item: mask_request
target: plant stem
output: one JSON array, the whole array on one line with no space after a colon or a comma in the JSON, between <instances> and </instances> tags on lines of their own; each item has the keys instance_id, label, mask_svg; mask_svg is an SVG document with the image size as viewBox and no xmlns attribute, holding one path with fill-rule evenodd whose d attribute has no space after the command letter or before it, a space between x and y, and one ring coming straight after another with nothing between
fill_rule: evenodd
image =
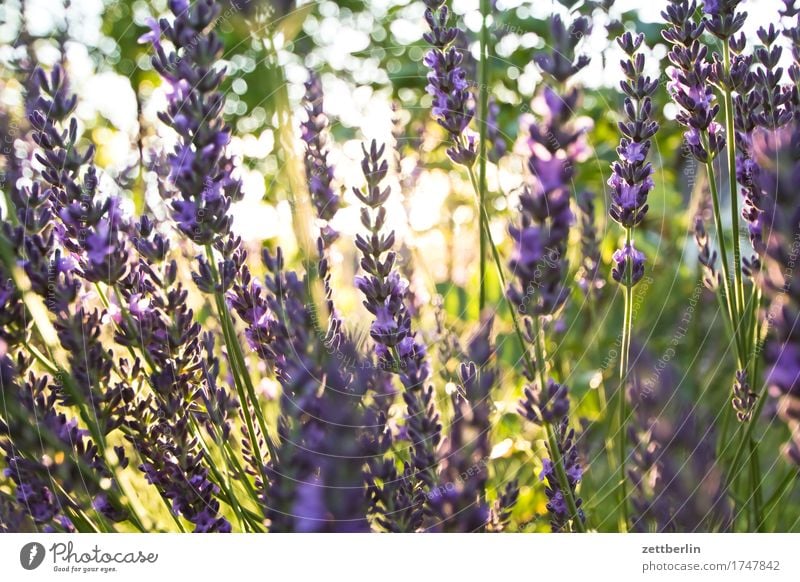
<instances>
[{"instance_id":1,"label":"plant stem","mask_svg":"<svg viewBox=\"0 0 800 582\"><path fill-rule=\"evenodd\" d=\"M626 386L629 370L629 365L633 310L633 284L632 280L633 258L627 258L625 268L626 278L623 286L624 306L624 312L620 360L620 380L618 390L618 425L617 429L618 465L618 495L621 512L620 521L620 527L621 531L627 531L628 525L627 496L627 477L625 468L627 457L627 439L626 426L629 413L626 400ZM626 249L632 245L632 227L626 227Z\"/></svg>"},{"instance_id":2,"label":"plant stem","mask_svg":"<svg viewBox=\"0 0 800 582\"><path fill-rule=\"evenodd\" d=\"M255 416L267 447L272 458L277 460L277 455L272 444L263 414L258 402L254 386L247 367L241 347L238 341L233 323L221 292L216 290L214 294L219 318L222 326L225 342L228 348L235 380L239 380L236 387L240 392L239 396L243 403L247 402L241 383L243 381L250 401L255 412ZM219 275L211 246L206 244L206 253L215 282L215 284L219 285ZM245 412L243 415L248 425L253 448L258 446L257 435L253 429L249 413Z\"/></svg>"},{"instance_id":3,"label":"plant stem","mask_svg":"<svg viewBox=\"0 0 800 582\"><path fill-rule=\"evenodd\" d=\"M733 239L733 264L735 284L735 291L734 298L737 305L737 311L741 314L744 310L744 290L741 265L741 256L739 236L739 220L735 152L735 136L733 102L731 89L726 87L724 94L726 130L727 136L728 176L731 210L731 219ZM726 76L730 75L730 52L729 41L724 41L723 46L723 55L724 67Z\"/></svg>"},{"instance_id":4,"label":"plant stem","mask_svg":"<svg viewBox=\"0 0 800 582\"><path fill-rule=\"evenodd\" d=\"M753 503L754 526L756 532L762 532L762 506L763 502L761 488L760 464L756 441L751 437L749 441L750 454L751 496Z\"/></svg>"},{"instance_id":5,"label":"plant stem","mask_svg":"<svg viewBox=\"0 0 800 582\"><path fill-rule=\"evenodd\" d=\"M746 359L743 345L740 340L740 320L735 298L732 303L731 288L731 281L725 236L721 215L720 204L713 161L709 159L706 163L709 185L711 191L713 211L718 244L720 249L720 259L723 275L723 290L729 319L737 351L738 366L741 370ZM703 138L705 148L708 153L710 149L707 133Z\"/></svg>"},{"instance_id":6,"label":"plant stem","mask_svg":"<svg viewBox=\"0 0 800 582\"><path fill-rule=\"evenodd\" d=\"M486 173L486 163L487 147L486 140L488 115L489 55L489 35L487 22L490 12L488 0L480 0L480 7L482 22L480 40L479 108L479 156L478 160L479 166L478 196L479 214L479 319L484 310L486 302L486 235L488 228L488 213L486 209L486 192L487 188Z\"/></svg>"},{"instance_id":7,"label":"plant stem","mask_svg":"<svg viewBox=\"0 0 800 582\"><path fill-rule=\"evenodd\" d=\"M491 235L488 220L486 220L484 225L486 239L492 255L501 285L501 294L508 305L516 335L530 374L533 375L534 370L528 353L526 344L519 321L517 311L514 305L512 305L506 296L505 292L507 285L499 253ZM480 188L473 169L468 167L468 171L476 198L479 197ZM479 203L478 208L482 215L487 216L485 209Z\"/></svg>"},{"instance_id":8,"label":"plant stem","mask_svg":"<svg viewBox=\"0 0 800 582\"><path fill-rule=\"evenodd\" d=\"M585 527L578 510L569 482L564 465L564 461L560 450L554 427L549 423L544 424L549 445L550 451L557 475L558 480L566 501L571 517L573 528L580 533L585 533Z\"/></svg>"}]
</instances>

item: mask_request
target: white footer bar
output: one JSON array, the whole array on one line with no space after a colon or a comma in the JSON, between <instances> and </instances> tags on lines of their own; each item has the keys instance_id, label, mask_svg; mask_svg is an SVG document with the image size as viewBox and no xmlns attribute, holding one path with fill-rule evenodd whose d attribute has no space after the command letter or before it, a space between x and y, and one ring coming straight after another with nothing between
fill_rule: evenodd
<instances>
[{"instance_id":1,"label":"white footer bar","mask_svg":"<svg viewBox=\"0 0 800 582\"><path fill-rule=\"evenodd\" d=\"M529 534L425 534L405 535L263 534L217 535L165 534L88 534L70 535L0 534L0 579L12 581L67 580L105 580L117 582L151 580L225 581L236 582L247 580L381 582L426 582L439 580L488 581L545 580L554 575L570 581L598 576L623 582L631 580L755 580L761 581L800 580L800 534L707 534L628 535L612 534L563 535Z\"/></svg>"}]
</instances>

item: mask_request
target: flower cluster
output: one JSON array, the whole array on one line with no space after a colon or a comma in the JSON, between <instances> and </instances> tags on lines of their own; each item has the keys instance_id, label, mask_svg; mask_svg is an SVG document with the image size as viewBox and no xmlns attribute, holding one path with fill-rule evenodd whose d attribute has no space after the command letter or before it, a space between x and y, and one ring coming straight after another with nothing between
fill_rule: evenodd
<instances>
[{"instance_id":1,"label":"flower cluster","mask_svg":"<svg viewBox=\"0 0 800 582\"><path fill-rule=\"evenodd\" d=\"M426 358L426 348L417 338L411 328L411 319L406 303L408 283L395 268L396 254L392 249L395 242L395 232L382 233L386 218L386 209L384 205L392 191L381 184L388 174L388 164L383 158L385 147L372 140L369 149L362 145L364 155L361 164L366 183L365 189L353 188L354 195L365 205L361 213L361 222L368 232L367 236L357 235L355 244L362 254L361 266L366 274L357 276L355 284L365 297L364 305L374 318L369 332L376 345L376 353L384 369L396 371L408 392L422 389L430 374L430 366Z\"/></svg>"},{"instance_id":2,"label":"flower cluster","mask_svg":"<svg viewBox=\"0 0 800 582\"><path fill-rule=\"evenodd\" d=\"M319 219L325 221L321 230L321 237L327 247L338 235L327 223L331 220L338 210L340 205L340 196L333 190L333 168L328 161L328 153L325 138L329 120L323 111L323 96L321 80L317 74L310 72L309 80L305 84L306 92L304 98L304 102L307 118L302 124L302 138L306 148L305 159L306 174L310 195Z\"/></svg>"},{"instance_id":3,"label":"flower cluster","mask_svg":"<svg viewBox=\"0 0 800 582\"><path fill-rule=\"evenodd\" d=\"M497 370L491 361L494 351L490 338L493 320L487 319L471 339L466 351L470 361L460 364L458 374L460 383L451 396L454 413L443 445L439 453L441 459L437 486L428 494L434 522L430 529L437 531L466 532L485 531L502 531L518 495L518 485L512 481L493 507L489 506L484 495L488 478L488 462L491 451L489 438L491 409L490 392L497 378Z\"/></svg>"},{"instance_id":4,"label":"flower cluster","mask_svg":"<svg viewBox=\"0 0 800 582\"><path fill-rule=\"evenodd\" d=\"M572 180L575 174L575 166L587 153L585 134L588 128L584 123L573 119L580 97L579 88L573 87L561 95L547 85L537 103L541 116L541 120L530 124L528 144L530 151L528 166L533 180L520 197L521 224L508 229L515 243L509 266L518 283L508 289L508 297L522 314L551 315L562 306L568 295L565 285L566 265L566 244L574 216L570 208ZM576 18L568 29L558 16L551 22L551 35L556 41L552 53L541 55L537 62L543 70L562 83L584 67L589 61L583 56L573 57L577 44L590 26L585 18Z\"/></svg>"},{"instance_id":5,"label":"flower cluster","mask_svg":"<svg viewBox=\"0 0 800 582\"><path fill-rule=\"evenodd\" d=\"M764 227L769 218L762 216L768 202L764 197L773 191L773 187L769 182L769 173L762 176L758 163L753 158L756 153L753 148L758 148L763 162L765 133L777 131L793 119L791 100L793 91L791 87L782 84L783 69L778 66L784 49L777 44L778 32L773 24L768 28L758 30L757 35L762 45L755 47L753 56L736 55L736 59L742 63L743 72L738 76L737 93L734 97L736 140L736 175L743 199L742 216L747 223L750 242L757 255L745 260L746 269L751 275L759 270L761 255L765 252ZM735 45L738 51L744 49L744 39Z\"/></svg>"},{"instance_id":6,"label":"flower cluster","mask_svg":"<svg viewBox=\"0 0 800 582\"><path fill-rule=\"evenodd\" d=\"M34 132L33 137L40 149L35 158L43 165L42 176L51 189L50 197L53 212L59 219L57 235L64 248L79 257L81 274L87 281L114 284L127 274L128 252L120 231L124 229L119 200L110 196L101 201L97 191L99 178L96 168L91 163L94 151L91 146L81 153L77 146L79 137L77 120L72 115L77 103L77 97L70 94L63 71L60 66L56 66L48 77L41 69L37 70L34 89L37 93L34 108L28 117ZM82 180L79 173L88 163Z\"/></svg>"},{"instance_id":7,"label":"flower cluster","mask_svg":"<svg viewBox=\"0 0 800 582\"><path fill-rule=\"evenodd\" d=\"M202 0L191 3L185 0L170 0L169 7L174 17L171 22L166 19L150 22L151 32L140 39L144 42L150 42L154 48L153 65L169 86L167 110L158 116L177 133L179 138L174 150L167 156L170 171L162 193L170 203L173 218L181 232L200 246L223 241L230 235L231 217L229 213L230 204L242 198L241 184L233 175L233 162L225 151L231 136L221 117L224 100L220 87L225 72L216 66L224 47L217 34L210 30L221 8L214 0ZM172 49L162 44L164 37L172 42Z\"/></svg>"},{"instance_id":8,"label":"flower cluster","mask_svg":"<svg viewBox=\"0 0 800 582\"><path fill-rule=\"evenodd\" d=\"M423 37L432 47L425 57L424 62L429 69L427 91L434 98L432 111L439 124L448 132L452 144L447 150L448 156L455 162L468 167L472 166L477 156L476 136L468 131L468 127L474 115L474 101L470 92L466 72L462 63L464 56L454 44L459 30L449 25L450 13L445 0L425 0L425 19L430 29Z\"/></svg>"},{"instance_id":9,"label":"flower cluster","mask_svg":"<svg viewBox=\"0 0 800 582\"><path fill-rule=\"evenodd\" d=\"M408 502L416 500L421 492L432 488L435 479L436 453L441 437L441 425L433 401L433 386L426 386L430 375L430 364L427 358L427 351L411 328L411 317L406 303L408 283L395 268L396 255L392 249L395 241L395 232L383 233L386 216L385 204L391 192L391 188L381 185L388 173L388 164L383 158L385 147L372 140L369 149L362 145L363 157L361 164L366 183L363 189L353 188L353 192L362 204L361 222L368 232L367 236L357 235L355 244L362 254L361 266L366 274L357 276L355 284L365 297L363 304L374 317L370 330L380 368L397 374L404 386L403 399L406 406L406 433L411 445L411 462L404 470L403 481L397 492L403 499L383 503L384 511L392 506L408 507ZM414 512L413 520L406 525L415 528L420 526L421 513ZM377 499L388 496L387 491L374 494Z\"/></svg>"},{"instance_id":10,"label":"flower cluster","mask_svg":"<svg viewBox=\"0 0 800 582\"><path fill-rule=\"evenodd\" d=\"M270 531L318 532L323 531L368 532L366 499L362 469L364 459L374 455L374 427L377 423L371 411L363 412L363 401L372 382L371 367L362 365L353 343L339 326L332 325L335 314L328 312L329 328L320 332L319 312L315 311L307 280L285 269L281 250L274 255L265 251L262 259L269 273L263 284L253 280L247 268L229 295L229 302L248 327L248 336L259 355L275 373L281 384L281 412L277 448L265 467L260 457L268 436L260 434L257 442L247 441L248 461L259 488L265 516L270 521Z\"/></svg>"},{"instance_id":11,"label":"flower cluster","mask_svg":"<svg viewBox=\"0 0 800 582\"><path fill-rule=\"evenodd\" d=\"M689 150L696 159L702 163L713 160L725 145L724 129L714 120L720 108L716 101L711 83L712 67L707 61L708 48L699 41L704 29L704 23L692 20L698 4L693 0L678 0L671 3L661 15L671 26L662 32L663 38L673 46L668 56L672 65L666 69L670 80L666 87L680 109L677 115L678 122L687 127L685 138Z\"/></svg>"},{"instance_id":12,"label":"flower cluster","mask_svg":"<svg viewBox=\"0 0 800 582\"><path fill-rule=\"evenodd\" d=\"M626 96L624 106L626 121L620 123L619 127L623 137L617 149L619 160L612 165L612 174L608 181L611 191L610 216L630 233L630 229L641 223L648 209L647 196L654 185L652 177L653 169L647 158L658 124L652 120L652 96L658 85L657 81L644 74L645 58L640 50L644 42L644 35L634 35L628 32L617 39L617 43L627 55L627 59L619 62L626 78L619 85ZM635 249L629 233L624 247L614 252L612 276L619 283L631 287L640 280L644 272L644 254Z\"/></svg>"}]
</instances>

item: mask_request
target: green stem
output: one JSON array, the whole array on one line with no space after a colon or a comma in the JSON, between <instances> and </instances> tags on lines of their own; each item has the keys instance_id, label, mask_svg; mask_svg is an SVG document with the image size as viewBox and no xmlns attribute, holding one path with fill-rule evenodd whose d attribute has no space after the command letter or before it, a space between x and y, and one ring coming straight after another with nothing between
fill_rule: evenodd
<instances>
[{"instance_id":1,"label":"green stem","mask_svg":"<svg viewBox=\"0 0 800 582\"><path fill-rule=\"evenodd\" d=\"M201 430L196 421L192 420L190 424L194 436L209 460L208 466L219 482L222 478L211 460L209 449ZM218 484L228 503L239 517L244 509L239 506L239 500L226 488L224 483L220 482ZM146 364L146 368L150 375L158 369L146 348L140 341L138 347ZM117 298L122 313L131 328L136 325L121 300L121 294L116 286L111 287ZM170 512L181 531L185 531L179 517L173 514L169 503L166 504ZM102 301L107 308L110 304L107 297L98 286L97 289ZM134 359L136 357L132 346L128 346L128 349ZM154 394L159 394L155 390Z\"/></svg>"},{"instance_id":2,"label":"green stem","mask_svg":"<svg viewBox=\"0 0 800 582\"><path fill-rule=\"evenodd\" d=\"M755 531L762 532L762 506L763 502L761 488L760 464L756 441L752 437L749 439L750 457L750 479L751 495L753 503L753 511Z\"/></svg>"},{"instance_id":3,"label":"green stem","mask_svg":"<svg viewBox=\"0 0 800 582\"><path fill-rule=\"evenodd\" d=\"M620 365L620 380L618 390L618 425L617 429L618 465L618 490L619 506L621 511L620 522L620 529L626 532L628 527L627 478L625 466L627 458L627 439L626 426L629 414L625 392L626 384L629 370L630 347L632 330L633 304L633 283L632 279L633 263L632 258L627 258L625 268L626 277L623 288L624 302L624 314L621 344ZM632 227L626 227L626 249L632 245Z\"/></svg>"},{"instance_id":4,"label":"green stem","mask_svg":"<svg viewBox=\"0 0 800 582\"><path fill-rule=\"evenodd\" d=\"M586 533L585 525L580 517L576 502L571 489L556 435L554 427L549 423L545 423L545 429L558 480L566 501L572 522L573 528L580 533Z\"/></svg>"},{"instance_id":5,"label":"green stem","mask_svg":"<svg viewBox=\"0 0 800 582\"><path fill-rule=\"evenodd\" d=\"M764 519L767 519L775 507L798 479L797 468L791 467L773 493L764 505L763 508Z\"/></svg>"},{"instance_id":6,"label":"green stem","mask_svg":"<svg viewBox=\"0 0 800 582\"><path fill-rule=\"evenodd\" d=\"M766 402L767 389L766 384L757 396L757 402L750 419L745 425L740 425L739 431L741 434L738 446L732 462L730 466L732 472L736 471L746 446L751 438L756 424L755 420L759 418L764 406ZM729 477L729 481L735 480L738 472Z\"/></svg>"},{"instance_id":7,"label":"green stem","mask_svg":"<svg viewBox=\"0 0 800 582\"><path fill-rule=\"evenodd\" d=\"M243 403L248 402L241 384L242 380L248 396L254 410L258 424L271 457L277 460L277 455L272 444L264 417L257 398L254 386L247 367L241 347L238 341L233 323L221 292L217 290L214 294L219 318L223 329L225 342L228 348L235 379L241 397ZM219 276L211 245L206 245L206 253L216 286L219 284ZM243 415L249 424L248 428L252 439L252 447L258 447L257 435L253 429L249 413L245 410Z\"/></svg>"},{"instance_id":8,"label":"green stem","mask_svg":"<svg viewBox=\"0 0 800 582\"><path fill-rule=\"evenodd\" d=\"M533 375L534 369L528 353L526 344L515 306L508 301L505 292L507 285L499 252L492 238L487 219L484 224L486 239L491 252L501 286L501 294L508 305L516 335L529 373ZM478 184L475 174L472 168L467 168L476 197L479 197L480 190ZM482 215L487 216L484 208L479 203L478 208Z\"/></svg>"},{"instance_id":9,"label":"green stem","mask_svg":"<svg viewBox=\"0 0 800 582\"><path fill-rule=\"evenodd\" d=\"M479 108L479 116L478 120L479 128L479 180L478 184L479 226L479 312L483 313L486 302L486 234L488 230L488 213L486 209L486 192L487 188L486 173L486 163L487 147L486 140L488 115L489 55L489 34L487 22L490 13L488 0L480 0L480 6L482 21L480 40Z\"/></svg>"},{"instance_id":10,"label":"green stem","mask_svg":"<svg viewBox=\"0 0 800 582\"><path fill-rule=\"evenodd\" d=\"M733 102L731 89L727 87L724 93L726 130L727 135L728 177L731 209L731 220L733 239L733 263L735 286L734 298L737 305L737 313L743 313L744 307L744 290L741 263L741 254L739 236L739 220L735 152L735 136ZM729 41L724 41L723 46L723 59L726 78L730 73L730 52Z\"/></svg>"},{"instance_id":11,"label":"green stem","mask_svg":"<svg viewBox=\"0 0 800 582\"><path fill-rule=\"evenodd\" d=\"M721 216L720 204L713 162L710 158L706 163L709 185L711 191L713 211L718 244L720 249L720 259L723 275L723 290L725 297L728 318L731 323L731 327L737 351L737 364L740 370L745 362L744 348L739 338L741 326L735 299L732 304L731 283L725 234ZM704 134L703 139L706 152L710 151L708 135Z\"/></svg>"},{"instance_id":12,"label":"green stem","mask_svg":"<svg viewBox=\"0 0 800 582\"><path fill-rule=\"evenodd\" d=\"M234 502L230 504L240 523L244 526L245 520L243 514L243 509L236 500L236 498L229 486L227 481L218 469L212 459L210 451L204 440L199 440L200 445L209 461L208 466L214 476L217 483L225 497ZM190 414L191 423L198 434L201 430L194 418Z\"/></svg>"}]
</instances>

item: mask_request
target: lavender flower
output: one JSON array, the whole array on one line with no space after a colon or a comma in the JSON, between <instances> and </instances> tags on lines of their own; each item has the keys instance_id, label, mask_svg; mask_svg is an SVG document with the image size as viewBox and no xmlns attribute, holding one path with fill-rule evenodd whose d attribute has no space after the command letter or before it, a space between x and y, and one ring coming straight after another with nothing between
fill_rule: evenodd
<instances>
[{"instance_id":1,"label":"lavender flower","mask_svg":"<svg viewBox=\"0 0 800 582\"><path fill-rule=\"evenodd\" d=\"M754 146L759 147L756 143L762 140L764 130L772 131L780 129L792 120L791 89L780 84L784 69L777 66L781 58L782 48L775 44L779 34L773 25L766 29L759 29L758 36L762 44L754 50L756 66L754 72L749 71L754 57L736 56L742 62L744 71L739 76L737 89L739 94L734 96L736 140L736 174L744 201L741 214L748 226L749 237L756 255L746 261L745 267L751 274L759 270L760 257L765 253L764 226L769 219L761 215L767 205L764 180L768 175L762 178L759 165L754 159ZM745 47L742 39L740 47Z\"/></svg>"},{"instance_id":2,"label":"lavender flower","mask_svg":"<svg viewBox=\"0 0 800 582\"><path fill-rule=\"evenodd\" d=\"M582 469L579 462L573 429L569 428L567 415L569 410L568 390L566 386L560 385L550 379L545 390L539 385L530 386L525 389L524 396L519 405L519 413L528 420L540 426L551 424L555 434L555 444L559 451L551 450L551 443L547 445L550 458L543 458L543 468L539 479L546 482L545 490L548 500L547 507L551 515L551 527L554 532L567 531L571 517L566 498L566 493L561 487L553 460L555 455L562 460L568 483L578 511L577 519L584 521L585 517L581 509L582 501L577 495L576 488L582 476Z\"/></svg>"},{"instance_id":3,"label":"lavender flower","mask_svg":"<svg viewBox=\"0 0 800 582\"><path fill-rule=\"evenodd\" d=\"M507 295L521 313L533 315L552 315L562 306L568 295L565 285L567 239L574 217L570 208L570 191L576 163L587 153L585 134L587 128L572 119L580 97L580 91L574 87L560 95L546 85L539 100L542 111L541 121L530 124L528 145L530 149L528 167L532 175L532 183L520 197L521 225L508 228L515 245L509 265L517 283L510 285ZM576 18L568 29L557 15L551 22L551 34L554 46L552 53L539 55L536 60L541 69L563 83L588 64L588 57L574 57L578 41L589 29L588 19Z\"/></svg>"},{"instance_id":4,"label":"lavender flower","mask_svg":"<svg viewBox=\"0 0 800 582\"><path fill-rule=\"evenodd\" d=\"M617 282L632 287L640 280L644 272L644 254L634 249L629 231L643 220L648 209L647 196L653 187L652 166L646 159L651 146L651 139L658 129L658 124L652 120L652 96L657 87L657 82L644 74L645 58L639 51L643 44L644 36L626 33L617 39L618 44L629 58L620 62L626 78L620 85L625 96L624 108L627 120L618 124L623 137L617 150L620 159L612 165L612 175L608 181L611 191L610 216L627 230L628 234L625 246L614 253L612 275Z\"/></svg>"},{"instance_id":5,"label":"lavender flower","mask_svg":"<svg viewBox=\"0 0 800 582\"><path fill-rule=\"evenodd\" d=\"M329 307L327 328L322 328L305 280L284 269L283 256L280 251L275 255L265 252L262 259L270 273L263 285L253 281L247 268L243 269L241 282L234 285L229 297L232 306L248 327L247 333L252 345L275 372L282 386L278 450L260 476L259 459L249 458L264 500L264 511L272 531L367 531L366 489L362 472L363 463L374 454L371 429L380 423L361 408L368 389L374 383L373 368L364 364L337 316Z\"/></svg>"},{"instance_id":6,"label":"lavender flower","mask_svg":"<svg viewBox=\"0 0 800 582\"><path fill-rule=\"evenodd\" d=\"M645 255L640 251L636 250L632 244L627 244L621 249L615 251L612 257L612 276L615 281L623 285L627 285L634 286L640 281L644 274ZM627 272L630 268L630 273Z\"/></svg>"},{"instance_id":7,"label":"lavender flower","mask_svg":"<svg viewBox=\"0 0 800 582\"><path fill-rule=\"evenodd\" d=\"M706 61L707 48L698 41L704 29L704 23L695 23L692 18L697 6L696 1L676 0L667 7L661 16L672 26L661 34L673 46L668 55L672 66L666 68L670 81L666 86L679 108L676 119L688 128L685 134L686 143L694 157L702 163L713 160L725 145L724 132L714 119L719 110L710 82L712 74L712 66Z\"/></svg>"},{"instance_id":8,"label":"lavender flower","mask_svg":"<svg viewBox=\"0 0 800 582\"><path fill-rule=\"evenodd\" d=\"M623 227L630 228L636 226L643 220L648 208L646 203L648 192L653 189L652 166L646 161L651 145L651 139L658 129L658 124L651 119L652 111L651 97L657 87L658 82L643 74L645 62L644 55L637 52L643 43L643 35L633 36L630 32L617 39L619 46L628 54L628 59L620 62L626 77L620 85L626 96L624 109L627 120L619 124L623 137L617 150L620 159L612 165L612 175L607 183L612 187L610 216Z\"/></svg>"},{"instance_id":9,"label":"lavender flower","mask_svg":"<svg viewBox=\"0 0 800 582\"><path fill-rule=\"evenodd\" d=\"M424 62L429 69L427 91L433 98L432 115L448 133L453 145L447 149L448 156L456 163L471 167L477 158L476 136L467 130L474 115L474 100L469 90L469 84L462 64L463 56L454 45L458 33L457 29L448 25L450 14L445 0L426 0L425 19L431 31L424 34L424 38L432 47L425 57Z\"/></svg>"},{"instance_id":10,"label":"lavender flower","mask_svg":"<svg viewBox=\"0 0 800 582\"><path fill-rule=\"evenodd\" d=\"M59 218L58 238L61 244L79 258L81 276L91 282L103 282L113 285L126 275L128 268L128 251L121 233L125 228L119 208L119 201L112 197L101 201L97 195L98 177L96 168L92 164L94 149L90 146L81 154L78 148L77 121L72 115L77 103L76 96L69 94L63 70L57 65L48 77L41 69L37 71L35 88L38 92L34 110L28 115L34 131L34 139L41 151L35 157L45 167L41 175L51 188L52 213ZM83 177L79 176L81 168L88 164ZM67 131L61 131L61 126L65 126Z\"/></svg>"},{"instance_id":11,"label":"lavender flower","mask_svg":"<svg viewBox=\"0 0 800 582\"><path fill-rule=\"evenodd\" d=\"M548 500L547 508L551 516L551 530L555 533L568 531L571 516L566 499L566 495L560 484L553 461L545 457L539 478L546 483L545 492ZM564 463L568 483L575 498L578 511L578 520L585 521L584 511L581 509L582 499L576 495L576 488L582 477L583 472L579 461L574 429L569 428L567 420L565 416L555 427L557 442L559 453ZM554 451L549 451L552 459Z\"/></svg>"},{"instance_id":12,"label":"lavender flower","mask_svg":"<svg viewBox=\"0 0 800 582\"><path fill-rule=\"evenodd\" d=\"M737 12L736 9L742 0L706 0L703 7L705 18L706 29L720 39L724 41L732 36L742 28L747 16L746 12Z\"/></svg>"},{"instance_id":13,"label":"lavender flower","mask_svg":"<svg viewBox=\"0 0 800 582\"><path fill-rule=\"evenodd\" d=\"M30 373L25 381L19 379L19 368L31 366L22 353L13 362L5 344L0 344L0 383L6 408L1 426L3 435L0 445L5 457L6 468L4 473L16 486L15 496L22 513L32 519L37 528L44 527L46 531L72 531L73 527L69 516L76 516L75 510L89 511L92 507L105 518L117 522L125 520L128 516L120 502L118 491L114 488L104 492L101 483L111 478L112 474L99 452L98 445L88 438L87 431L79 428L77 419L70 418L56 409L58 394L47 376L38 377ZM80 499L79 495L82 491L93 497L94 501ZM30 451L38 451L38 455L29 455Z\"/></svg>"},{"instance_id":14,"label":"lavender flower","mask_svg":"<svg viewBox=\"0 0 800 582\"><path fill-rule=\"evenodd\" d=\"M430 373L430 366L426 359L426 348L415 336L411 329L411 320L405 301L408 284L394 268L396 256L392 249L395 239L394 231L387 234L381 232L386 216L385 203L390 193L390 188L384 188L380 185L388 173L388 163L382 159L385 146L379 147L374 140L368 150L362 146L364 154L362 169L367 182L365 190L353 189L354 194L367 208L362 209L361 218L362 223L371 236L356 235L356 245L363 255L361 266L367 275L356 276L355 285L365 296L364 306L375 316L369 333L376 344L376 352L383 367L397 372L407 390L413 391L422 388Z\"/></svg>"},{"instance_id":15,"label":"lavender flower","mask_svg":"<svg viewBox=\"0 0 800 582\"><path fill-rule=\"evenodd\" d=\"M221 117L224 100L220 87L225 71L215 67L224 47L217 34L210 29L220 10L215 0L200 0L193 3L173 1L168 5L175 18L170 22L163 18L159 22L160 33L171 41L175 49L168 52L153 33L148 37L154 48L153 65L169 85L167 111L159 115L161 120L175 130L179 138L174 150L167 156L170 172L163 195L170 200L174 220L181 231L198 245L220 243L230 237L231 218L229 214L230 204L242 198L241 184L233 174L233 161L224 153L231 136Z\"/></svg>"},{"instance_id":16,"label":"lavender flower","mask_svg":"<svg viewBox=\"0 0 800 582\"><path fill-rule=\"evenodd\" d=\"M489 338L493 321L486 320L470 342L467 352L472 361L461 364L459 372L460 385L453 395L454 414L447 437L441 450L440 472L437 486L427 494L435 518L428 530L458 532L501 531L504 525L503 515L509 512L516 498L514 486L506 492L506 498L500 501L497 507L491 509L485 500L485 492L488 479L488 462L490 455L490 391L496 381L497 371L490 362L494 351Z\"/></svg>"},{"instance_id":17,"label":"lavender flower","mask_svg":"<svg viewBox=\"0 0 800 582\"><path fill-rule=\"evenodd\" d=\"M401 485L395 493L373 493L375 498L383 501L383 507L394 506L417 498L419 491L432 488L435 478L435 455L441 436L441 426L433 401L433 386L425 386L431 373L425 346L419 341L411 328L411 320L406 303L407 283L394 267L396 258L392 248L395 238L394 232L382 233L386 215L385 203L390 194L390 189L381 185L388 172L388 163L382 159L385 146L379 147L374 140L368 149L362 146L363 153L362 168L367 184L363 190L353 189L356 196L365 206L361 214L362 225L369 231L369 236L356 235L356 245L362 254L361 268L367 273L356 278L355 284L365 297L364 306L375 316L370 331L381 368L396 373L404 386L403 399L406 406L406 431L411 443L410 483ZM396 498L387 501L392 494ZM398 494L405 499L397 500Z\"/></svg>"},{"instance_id":18,"label":"lavender flower","mask_svg":"<svg viewBox=\"0 0 800 582\"><path fill-rule=\"evenodd\" d=\"M315 73L309 72L309 80L305 83L306 90L304 101L307 118L302 124L302 138L306 147L305 161L306 175L312 200L319 218L327 223L322 227L322 238L327 247L337 235L327 224L339 210L340 196L334 192L332 185L333 177L333 169L327 161L328 152L325 140L325 135L328 125L328 120L323 111L323 96L321 80Z\"/></svg>"},{"instance_id":19,"label":"lavender flower","mask_svg":"<svg viewBox=\"0 0 800 582\"><path fill-rule=\"evenodd\" d=\"M590 58L586 55L577 55L576 50L580 42L591 30L591 24L589 19L585 17L577 17L567 26L563 21L560 15L556 14L550 20L550 35L548 44L551 50L536 55L534 59L537 65L560 84L565 83L572 77L589 64Z\"/></svg>"},{"instance_id":20,"label":"lavender flower","mask_svg":"<svg viewBox=\"0 0 800 582\"><path fill-rule=\"evenodd\" d=\"M156 398L139 399L126 423L128 430L126 437L136 449L143 461L139 467L148 481L170 502L173 511L195 525L195 532L230 532L232 526L220 513L220 487L211 477L208 465L211 461L197 441L194 423L198 421L207 425L221 420L216 428L224 433L225 416L233 406L224 390L217 388L212 374L217 365L207 354L204 359L200 325L194 322L194 312L186 306L187 291L179 284L163 295L153 293L150 297L153 302L140 310L131 310L133 325L139 327L140 338L146 338L147 354L153 368L148 379ZM128 338L138 332L124 327L122 333ZM197 405L204 400L208 409L200 410ZM153 280L142 280L142 285L153 285ZM206 351L211 345L206 337Z\"/></svg>"}]
</instances>

